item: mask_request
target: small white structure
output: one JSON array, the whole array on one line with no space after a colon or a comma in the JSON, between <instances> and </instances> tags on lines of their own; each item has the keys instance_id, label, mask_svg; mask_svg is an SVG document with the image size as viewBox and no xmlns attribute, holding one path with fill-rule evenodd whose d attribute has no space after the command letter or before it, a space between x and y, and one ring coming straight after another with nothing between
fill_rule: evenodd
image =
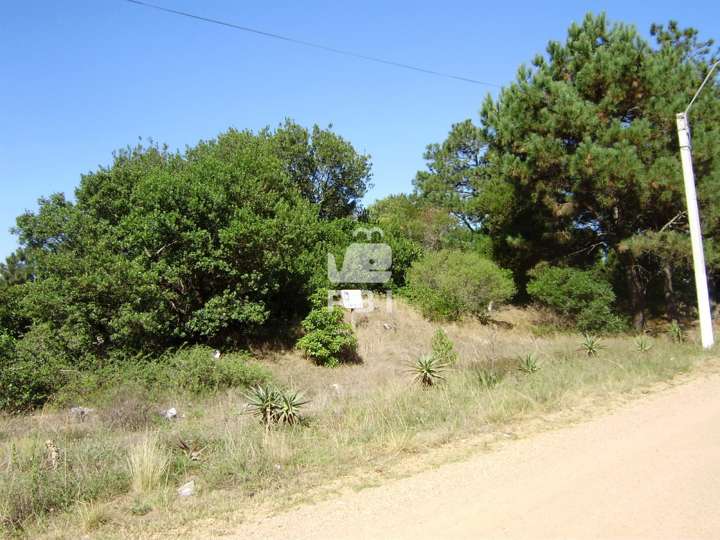
<instances>
[{"instance_id":1,"label":"small white structure","mask_svg":"<svg viewBox=\"0 0 720 540\"><path fill-rule=\"evenodd\" d=\"M363 309L364 305L361 290L341 290L341 299L343 307L347 309Z\"/></svg>"}]
</instances>

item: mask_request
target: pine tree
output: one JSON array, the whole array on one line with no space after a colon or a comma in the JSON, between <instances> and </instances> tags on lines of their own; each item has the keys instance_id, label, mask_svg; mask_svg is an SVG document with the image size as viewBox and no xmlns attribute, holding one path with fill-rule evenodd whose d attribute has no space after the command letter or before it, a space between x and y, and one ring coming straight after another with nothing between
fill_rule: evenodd
<instances>
[{"instance_id":1,"label":"pine tree","mask_svg":"<svg viewBox=\"0 0 720 540\"><path fill-rule=\"evenodd\" d=\"M521 286L529 269L542 260L588 266L600 260L615 261L623 277L636 327L643 326L648 277L661 270L648 256L661 231L685 235L684 195L675 124L675 113L683 111L714 60L711 42L699 42L697 30L682 30L673 21L666 27L653 25L651 32L658 43L653 48L632 26L609 23L604 15L588 15L582 23L571 25L565 43L550 41L546 55L537 55L530 66L520 66L516 82L504 89L495 101L489 95L482 107L478 138L487 148L473 173L473 190L469 193L436 163L437 152L430 156L430 172L418 175L417 189L428 196L460 200L474 222L493 237L495 255L503 265L513 268ZM691 117L693 129L693 152L705 236L712 240L720 231L720 84L714 78L694 106ZM670 287L674 261L681 265L685 259L671 253L670 246L664 249ZM689 242L671 244L683 252L689 251ZM442 165L452 165L452 161L441 157Z\"/></svg>"}]
</instances>

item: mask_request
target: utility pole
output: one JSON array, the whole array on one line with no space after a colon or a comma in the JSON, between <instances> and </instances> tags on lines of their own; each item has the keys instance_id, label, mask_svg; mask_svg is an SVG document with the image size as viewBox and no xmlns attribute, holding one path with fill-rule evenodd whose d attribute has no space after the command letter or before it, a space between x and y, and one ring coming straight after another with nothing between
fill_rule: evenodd
<instances>
[{"instance_id":1,"label":"utility pole","mask_svg":"<svg viewBox=\"0 0 720 540\"><path fill-rule=\"evenodd\" d=\"M720 60L712 66L703 82L695 94L685 111L676 115L677 126L685 190L687 207L687 211L691 240L694 270L700 325L702 346L707 349L711 348L714 343L713 331L705 262L699 213L691 152L691 138L688 114L691 107L716 68L720 64Z\"/></svg>"}]
</instances>

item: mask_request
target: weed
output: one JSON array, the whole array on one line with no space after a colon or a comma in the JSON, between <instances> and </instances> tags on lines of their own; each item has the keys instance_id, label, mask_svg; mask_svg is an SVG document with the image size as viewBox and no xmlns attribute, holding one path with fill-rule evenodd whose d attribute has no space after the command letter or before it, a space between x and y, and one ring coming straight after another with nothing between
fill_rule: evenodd
<instances>
[{"instance_id":1,"label":"weed","mask_svg":"<svg viewBox=\"0 0 720 540\"><path fill-rule=\"evenodd\" d=\"M668 332L672 341L676 343L683 343L685 340L685 336L684 332L682 328L679 324L677 320L672 320L671 324Z\"/></svg>"},{"instance_id":2,"label":"weed","mask_svg":"<svg viewBox=\"0 0 720 540\"><path fill-rule=\"evenodd\" d=\"M529 353L521 358L518 368L518 370L526 374L531 374L535 373L539 371L540 367L534 354L533 353Z\"/></svg>"},{"instance_id":3,"label":"weed","mask_svg":"<svg viewBox=\"0 0 720 540\"><path fill-rule=\"evenodd\" d=\"M486 367L475 368L474 370L477 380L481 387L488 389L493 388L499 384L502 379L502 374L495 369Z\"/></svg>"},{"instance_id":4,"label":"weed","mask_svg":"<svg viewBox=\"0 0 720 540\"><path fill-rule=\"evenodd\" d=\"M649 339L644 335L640 335L636 337L635 342L637 350L642 353L648 353L652 347L652 344Z\"/></svg>"},{"instance_id":5,"label":"weed","mask_svg":"<svg viewBox=\"0 0 720 540\"><path fill-rule=\"evenodd\" d=\"M133 503L130 509L131 514L137 516L142 516L147 514L152 510L152 506L147 502L136 498Z\"/></svg>"},{"instance_id":6,"label":"weed","mask_svg":"<svg viewBox=\"0 0 720 540\"><path fill-rule=\"evenodd\" d=\"M24 436L16 439L11 443L0 446L0 537L4 537L3 532L12 533L25 531L32 522L62 511L78 503L95 501L126 491L128 486L127 470L124 466L122 448L111 439L89 438L73 442L58 435L56 441L62 451L57 469L50 468L45 460L47 449L43 441L49 433L36 433L31 437Z\"/></svg>"},{"instance_id":7,"label":"weed","mask_svg":"<svg viewBox=\"0 0 720 540\"><path fill-rule=\"evenodd\" d=\"M151 404L142 396L138 390L124 387L116 391L108 406L102 408L99 412L100 417L108 428L134 431L146 429L156 421L158 416Z\"/></svg>"}]
</instances>

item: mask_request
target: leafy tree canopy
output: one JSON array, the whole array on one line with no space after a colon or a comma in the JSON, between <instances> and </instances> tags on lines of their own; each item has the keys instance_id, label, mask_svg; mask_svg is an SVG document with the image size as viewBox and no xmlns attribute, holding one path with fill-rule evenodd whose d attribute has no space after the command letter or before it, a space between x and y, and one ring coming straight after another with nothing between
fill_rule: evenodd
<instances>
[{"instance_id":1,"label":"leafy tree canopy","mask_svg":"<svg viewBox=\"0 0 720 540\"><path fill-rule=\"evenodd\" d=\"M288 120L273 133L266 129L262 135L269 137L291 180L298 188L305 198L319 206L320 216L325 219L349 217L358 213L361 200L371 186L371 167L370 156L357 153L351 144L330 130L322 130L316 125L310 130Z\"/></svg>"},{"instance_id":2,"label":"leafy tree canopy","mask_svg":"<svg viewBox=\"0 0 720 540\"><path fill-rule=\"evenodd\" d=\"M416 185L421 196L443 201L450 209L492 237L495 257L504 265L513 268L520 283L525 283L528 270L542 260L587 266L613 252L625 277L637 324L642 324L645 288L639 268L642 264L626 246L629 241L669 228L685 233L683 188L674 114L684 110L717 55L709 42L699 41L697 30L680 28L676 23L651 28L657 43L652 47L632 26L609 23L604 15L587 15L581 24L572 24L565 42L549 42L546 55L537 55L529 66L520 66L516 82L502 90L496 101L488 96L482 107L479 127L468 121L455 125L444 144L427 147L428 170L417 174ZM713 78L692 109L693 153L705 234L716 238L720 229L720 87Z\"/></svg>"},{"instance_id":3,"label":"leafy tree canopy","mask_svg":"<svg viewBox=\"0 0 720 540\"><path fill-rule=\"evenodd\" d=\"M327 222L322 218L347 216L356 211L369 174L369 162L338 136L314 127L311 138L301 140L293 147L284 144L286 136L309 133L289 122L276 131L252 132L231 130L178 154L152 144L117 152L111 166L83 175L73 203L60 194L41 199L39 210L19 216L16 230L25 255L32 259L34 281L23 284L21 298L13 297L24 320L49 328L54 338L74 357L112 352L151 351L182 342L214 342L239 339L305 310L309 293L322 280L327 250L348 236L343 220ZM309 165L307 170L296 170L294 159Z\"/></svg>"}]
</instances>

